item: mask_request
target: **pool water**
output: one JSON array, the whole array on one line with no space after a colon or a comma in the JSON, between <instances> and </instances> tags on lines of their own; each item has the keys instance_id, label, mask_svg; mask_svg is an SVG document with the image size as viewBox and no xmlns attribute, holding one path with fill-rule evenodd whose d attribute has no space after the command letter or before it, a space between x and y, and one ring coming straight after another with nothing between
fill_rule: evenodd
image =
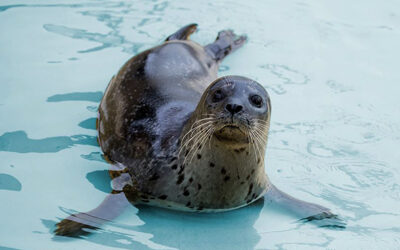
<instances>
[{"instance_id":1,"label":"pool water","mask_svg":"<svg viewBox=\"0 0 400 250\"><path fill-rule=\"evenodd\" d=\"M137 249L400 249L400 101L399 45L400 41L400 9L397 1L255 1L224 0L220 1L163 1L35 0L2 0L0 4L0 249L108 249L112 248ZM237 211L215 214L192 214L147 207L131 207L122 215L96 232L80 239L54 237L52 233L57 222L75 211L87 211L97 206L110 190L110 180L107 173L108 165L102 158L96 139L95 121L99 102L110 79L124 62L137 53L158 44L179 28L191 22L199 23L199 31L191 38L204 45L214 40L219 30L231 28L240 34L247 34L249 41L245 46L225 59L220 68L220 75L238 74L253 78L264 85L272 98L272 118L265 167L272 182L282 190L298 198L329 207L346 221L348 227L343 230L328 229L298 222L297 218L263 201Z\"/></svg>"}]
</instances>

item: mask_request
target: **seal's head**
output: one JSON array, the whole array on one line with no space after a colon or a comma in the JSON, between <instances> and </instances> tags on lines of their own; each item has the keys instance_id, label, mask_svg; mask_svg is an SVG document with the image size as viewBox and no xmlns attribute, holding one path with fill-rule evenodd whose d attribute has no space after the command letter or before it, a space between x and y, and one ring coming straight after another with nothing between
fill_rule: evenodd
<instances>
[{"instance_id":1,"label":"seal's head","mask_svg":"<svg viewBox=\"0 0 400 250\"><path fill-rule=\"evenodd\" d=\"M270 114L271 108L269 95L265 89L258 83L253 80L239 76L225 76L214 81L205 92L199 105L203 105L200 108L204 116L213 118L213 127L214 137L227 143L238 144L248 143L252 138L264 140L268 131Z\"/></svg>"},{"instance_id":2,"label":"seal's head","mask_svg":"<svg viewBox=\"0 0 400 250\"><path fill-rule=\"evenodd\" d=\"M193 159L193 155L197 154L202 147L209 142L212 144L217 141L220 146L227 148L232 148L241 149L245 146L251 144L256 154L262 156L266 146L268 134L271 110L270 98L266 90L258 83L253 80L239 76L226 76L217 79L209 86L203 94L190 120L186 125L181 137L180 152L184 152L189 155L189 159Z\"/></svg>"}]
</instances>

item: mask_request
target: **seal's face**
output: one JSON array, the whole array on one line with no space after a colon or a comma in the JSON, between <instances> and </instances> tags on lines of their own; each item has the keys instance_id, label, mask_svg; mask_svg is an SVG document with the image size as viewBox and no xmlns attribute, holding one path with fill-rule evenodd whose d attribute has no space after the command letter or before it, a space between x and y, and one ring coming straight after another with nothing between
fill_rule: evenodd
<instances>
[{"instance_id":1,"label":"seal's face","mask_svg":"<svg viewBox=\"0 0 400 250\"><path fill-rule=\"evenodd\" d=\"M208 89L204 102L203 112L206 114L212 114L213 118L214 131L214 135L220 140L233 143L248 143L251 138L264 138L264 134L268 132L270 111L270 100L267 91L259 84L252 80L243 77L233 76L227 76L216 80Z\"/></svg>"}]
</instances>

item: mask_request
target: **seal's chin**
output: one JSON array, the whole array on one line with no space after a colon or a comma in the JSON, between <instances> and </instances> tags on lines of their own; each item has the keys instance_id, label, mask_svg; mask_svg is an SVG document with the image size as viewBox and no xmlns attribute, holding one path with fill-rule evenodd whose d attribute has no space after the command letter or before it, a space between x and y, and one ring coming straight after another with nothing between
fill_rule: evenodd
<instances>
[{"instance_id":1,"label":"seal's chin","mask_svg":"<svg viewBox=\"0 0 400 250\"><path fill-rule=\"evenodd\" d=\"M228 142L236 144L244 144L248 143L248 137L246 133L244 128L242 126L235 124L227 124L218 129L214 132L215 137L220 140L226 142Z\"/></svg>"}]
</instances>

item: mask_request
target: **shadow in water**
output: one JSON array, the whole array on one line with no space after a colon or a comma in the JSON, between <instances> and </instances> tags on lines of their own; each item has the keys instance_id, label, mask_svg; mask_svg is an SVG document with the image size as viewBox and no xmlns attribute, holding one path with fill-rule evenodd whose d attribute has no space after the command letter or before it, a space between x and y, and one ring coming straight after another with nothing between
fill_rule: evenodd
<instances>
[{"instance_id":1,"label":"shadow in water","mask_svg":"<svg viewBox=\"0 0 400 250\"><path fill-rule=\"evenodd\" d=\"M22 188L22 184L14 177L10 175L0 173L0 190L20 191L21 191Z\"/></svg>"},{"instance_id":2,"label":"shadow in water","mask_svg":"<svg viewBox=\"0 0 400 250\"><path fill-rule=\"evenodd\" d=\"M88 119L87 119L79 123L78 126L83 127L81 128L96 130L96 122L97 118L90 118Z\"/></svg>"},{"instance_id":3,"label":"shadow in water","mask_svg":"<svg viewBox=\"0 0 400 250\"><path fill-rule=\"evenodd\" d=\"M111 184L111 179L108 172L110 171L106 170L96 170L98 171L89 172L86 176L87 180L98 190L107 193L111 193L112 189Z\"/></svg>"},{"instance_id":4,"label":"shadow in water","mask_svg":"<svg viewBox=\"0 0 400 250\"><path fill-rule=\"evenodd\" d=\"M100 102L103 95L104 94L100 91L96 92L75 92L71 93L59 94L48 97L47 102L55 102L74 101L85 101L96 102L96 103Z\"/></svg>"},{"instance_id":5,"label":"shadow in water","mask_svg":"<svg viewBox=\"0 0 400 250\"><path fill-rule=\"evenodd\" d=\"M139 210L137 215L144 224L137 226L130 226L126 224L112 223L108 224L110 229L101 229L93 231L91 235L81 237L80 239L104 246L128 249L149 249L149 246L157 248L173 248L180 249L183 247L187 249L254 249L261 238L253 226L259 216L265 200L261 199L250 206L229 212L217 213L192 213L169 210L155 207L143 206L136 206ZM56 221L42 219L42 223L50 230L51 234L55 228ZM63 241L78 240L74 238L55 236L53 239L57 241ZM127 229L130 233L122 233L119 229ZM69 211L73 213L76 211Z\"/></svg>"},{"instance_id":6,"label":"shadow in water","mask_svg":"<svg viewBox=\"0 0 400 250\"><path fill-rule=\"evenodd\" d=\"M0 151L14 152L21 153L47 153L58 152L64 149L69 148L75 145L87 145L98 146L97 142L97 138L94 136L84 135L62 136L51 137L40 139L29 139L25 131L15 131L13 132L7 132L0 136Z\"/></svg>"}]
</instances>

